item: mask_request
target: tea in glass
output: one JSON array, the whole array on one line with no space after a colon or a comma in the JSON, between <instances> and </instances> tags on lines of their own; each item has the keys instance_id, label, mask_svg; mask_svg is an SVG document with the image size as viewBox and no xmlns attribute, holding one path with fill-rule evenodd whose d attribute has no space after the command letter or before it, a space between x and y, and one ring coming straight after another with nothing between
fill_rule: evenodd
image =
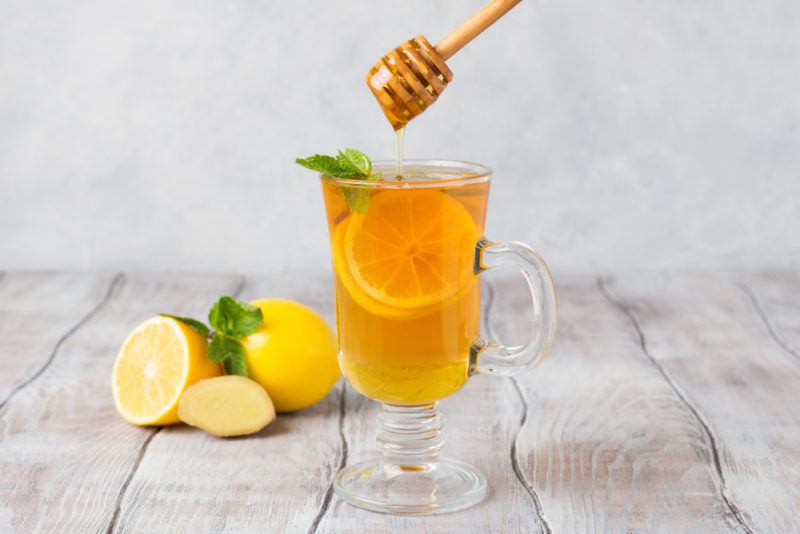
<instances>
[{"instance_id":1,"label":"tea in glass","mask_svg":"<svg viewBox=\"0 0 800 534\"><path fill-rule=\"evenodd\" d=\"M363 182L348 184L332 180L323 181L335 274L336 305L341 367L349 383L362 394L377 401L398 405L421 405L444 398L459 390L468 378L470 349L479 336L480 292L474 262L476 244L483 233L489 182L462 172L456 182L448 183L448 176L439 169L433 177L431 169L409 165L403 167L403 181L374 188ZM364 194L363 213L355 213L345 199ZM429 186L433 178L439 180L435 187Z\"/></svg>"}]
</instances>

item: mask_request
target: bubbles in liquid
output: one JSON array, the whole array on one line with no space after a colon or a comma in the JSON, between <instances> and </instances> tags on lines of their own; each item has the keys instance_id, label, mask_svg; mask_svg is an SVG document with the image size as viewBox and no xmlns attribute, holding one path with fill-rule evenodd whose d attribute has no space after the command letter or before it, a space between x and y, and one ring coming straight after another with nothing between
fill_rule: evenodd
<instances>
[{"instance_id":1,"label":"bubbles in liquid","mask_svg":"<svg viewBox=\"0 0 800 534\"><path fill-rule=\"evenodd\" d=\"M432 166L416 166L407 162L401 167L402 174L395 174L395 169L384 165L375 167L375 171L382 172L383 176L382 181L399 181L412 183L417 182L428 182L440 180L448 180L466 178L478 175L462 171Z\"/></svg>"}]
</instances>

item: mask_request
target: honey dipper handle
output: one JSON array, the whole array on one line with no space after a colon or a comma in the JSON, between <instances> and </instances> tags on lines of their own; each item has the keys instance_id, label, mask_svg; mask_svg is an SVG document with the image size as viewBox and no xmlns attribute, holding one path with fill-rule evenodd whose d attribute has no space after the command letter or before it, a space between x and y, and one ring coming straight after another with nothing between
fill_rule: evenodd
<instances>
[{"instance_id":1,"label":"honey dipper handle","mask_svg":"<svg viewBox=\"0 0 800 534\"><path fill-rule=\"evenodd\" d=\"M471 17L441 40L435 47L435 48L445 61L449 58L520 2L522 0L492 0L483 7Z\"/></svg>"}]
</instances>

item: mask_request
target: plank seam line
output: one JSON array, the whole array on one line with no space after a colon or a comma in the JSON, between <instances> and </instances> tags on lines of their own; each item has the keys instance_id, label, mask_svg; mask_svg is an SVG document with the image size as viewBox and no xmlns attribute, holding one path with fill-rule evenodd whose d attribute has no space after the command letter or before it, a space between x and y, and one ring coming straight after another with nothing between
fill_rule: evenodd
<instances>
[{"instance_id":1,"label":"plank seam line","mask_svg":"<svg viewBox=\"0 0 800 534\"><path fill-rule=\"evenodd\" d=\"M131 470L124 481L117 496L112 517L106 530L106 534L111 534L116 530L121 511L123 501L132 480L139 467L152 440L164 427L155 428L147 438L138 452L137 458Z\"/></svg>"},{"instance_id":2,"label":"plank seam line","mask_svg":"<svg viewBox=\"0 0 800 534\"><path fill-rule=\"evenodd\" d=\"M513 437L510 452L510 459L513 471L517 480L522 486L528 494L540 523L547 534L552 534L552 529L544 514L543 508L540 500L532 485L525 478L519 463L517 452L518 448L518 441L523 428L527 422L529 409L529 404L519 385L515 377L511 377L511 381L520 399L523 409L519 424ZM491 311L495 298L495 287L488 279L485 286L487 290L486 292L485 307L486 312L483 316L488 317ZM484 327L489 338L493 340L497 340L490 320L484 319Z\"/></svg>"},{"instance_id":3,"label":"plank seam line","mask_svg":"<svg viewBox=\"0 0 800 534\"><path fill-rule=\"evenodd\" d=\"M766 327L768 332L775 342L783 349L799 361L800 361L800 353L789 344L778 331L761 304L760 300L754 290L741 281L734 284L747 295L753 307Z\"/></svg>"},{"instance_id":4,"label":"plank seam line","mask_svg":"<svg viewBox=\"0 0 800 534\"><path fill-rule=\"evenodd\" d=\"M340 460L329 485L324 495L322 504L320 508L308 530L308 534L314 534L317 530L319 525L329 509L333 494L333 487L335 478L339 471L345 467L347 462L349 449L344 430L344 424L346 412L346 384L343 380L340 394L338 426L341 448Z\"/></svg>"},{"instance_id":5,"label":"plank seam line","mask_svg":"<svg viewBox=\"0 0 800 534\"><path fill-rule=\"evenodd\" d=\"M108 303L124 280L126 276L122 273L117 273L112 279L103 298L73 326L59 338L45 362L28 378L14 387L2 402L0 402L0 412L3 411L14 396L37 379L50 367L63 344L82 327L100 312Z\"/></svg>"},{"instance_id":6,"label":"plank seam line","mask_svg":"<svg viewBox=\"0 0 800 534\"><path fill-rule=\"evenodd\" d=\"M111 520L106 530L107 534L113 533L117 526L121 512L122 503L129 487L152 441L156 436L165 427L161 426L156 428L147 438L142 445L134 465L122 485L116 500L114 509ZM231 295L234 298L238 298L244 290L246 283L246 277L240 274Z\"/></svg>"},{"instance_id":7,"label":"plank seam line","mask_svg":"<svg viewBox=\"0 0 800 534\"><path fill-rule=\"evenodd\" d=\"M713 464L719 481L719 494L728 509L739 524L749 534L753 534L753 530L744 519L740 510L729 498L726 493L726 481L723 473L716 439L708 423L699 411L683 392L668 372L649 351L644 333L634 312L620 300L615 299L602 277L597 275L596 280L598 289L602 296L625 316L626 316L636 332L642 352L661 375L679 399L688 409L700 426L707 439L711 451Z\"/></svg>"},{"instance_id":8,"label":"plank seam line","mask_svg":"<svg viewBox=\"0 0 800 534\"><path fill-rule=\"evenodd\" d=\"M523 413L516 432L513 438L510 453L510 457L513 470L517 479L529 495L535 510L538 518L547 534L552 534L552 529L544 514L540 500L532 485L526 481L519 464L517 453L517 444L522 430L527 421L528 412L529 408L528 403L516 379L512 376L511 380L523 405Z\"/></svg>"}]
</instances>

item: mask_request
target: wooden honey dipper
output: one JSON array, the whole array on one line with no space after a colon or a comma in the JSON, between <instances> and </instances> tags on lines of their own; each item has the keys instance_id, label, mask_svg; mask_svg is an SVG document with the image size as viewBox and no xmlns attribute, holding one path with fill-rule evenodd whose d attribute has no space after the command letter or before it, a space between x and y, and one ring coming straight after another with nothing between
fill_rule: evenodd
<instances>
[{"instance_id":1,"label":"wooden honey dipper","mask_svg":"<svg viewBox=\"0 0 800 534\"><path fill-rule=\"evenodd\" d=\"M400 129L434 103L453 77L452 71L448 68L445 62L468 43L522 0L491 0L470 18L450 33L434 47L424 36L420 35L402 43L377 61L366 75L366 83L377 99L383 111L395 130Z\"/></svg>"}]
</instances>

